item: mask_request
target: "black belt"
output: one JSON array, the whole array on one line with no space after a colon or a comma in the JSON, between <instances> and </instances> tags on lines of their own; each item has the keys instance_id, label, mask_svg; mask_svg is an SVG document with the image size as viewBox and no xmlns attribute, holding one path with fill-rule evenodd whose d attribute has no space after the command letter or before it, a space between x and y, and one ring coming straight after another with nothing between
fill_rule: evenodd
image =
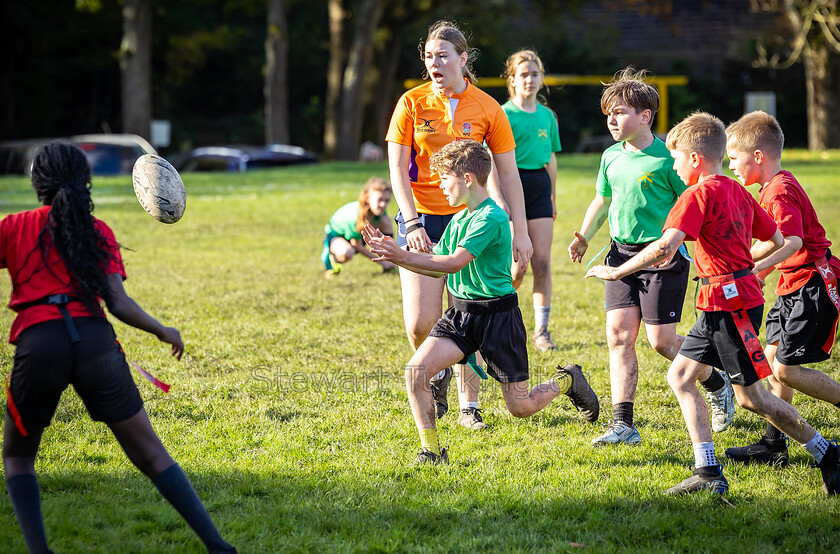
<instances>
[{"instance_id":1,"label":"black belt","mask_svg":"<svg viewBox=\"0 0 840 554\"><path fill-rule=\"evenodd\" d=\"M454 297L452 307L462 312L474 314L486 314L507 311L519 306L516 292L504 296L485 299L465 299Z\"/></svg>"},{"instance_id":2,"label":"black belt","mask_svg":"<svg viewBox=\"0 0 840 554\"><path fill-rule=\"evenodd\" d=\"M23 304L17 307L17 311L22 311L31 307L42 305L55 305L60 311L72 343L77 345L81 340L78 331L65 305L71 302L81 301L77 298L66 294L56 294L43 297L37 300Z\"/></svg>"},{"instance_id":3,"label":"black belt","mask_svg":"<svg viewBox=\"0 0 840 554\"><path fill-rule=\"evenodd\" d=\"M797 271L803 269L812 268L816 268L815 262L811 262L792 268L788 269L788 268L784 269L785 272L792 272ZM826 261L830 261L832 255L830 249L827 249L825 256Z\"/></svg>"},{"instance_id":4,"label":"black belt","mask_svg":"<svg viewBox=\"0 0 840 554\"><path fill-rule=\"evenodd\" d=\"M718 282L724 277L731 275L733 279L738 279L750 275L753 271L750 269L743 269L735 272L731 274L726 274L708 277L704 277L700 278L700 283L703 285L707 285L714 282Z\"/></svg>"}]
</instances>

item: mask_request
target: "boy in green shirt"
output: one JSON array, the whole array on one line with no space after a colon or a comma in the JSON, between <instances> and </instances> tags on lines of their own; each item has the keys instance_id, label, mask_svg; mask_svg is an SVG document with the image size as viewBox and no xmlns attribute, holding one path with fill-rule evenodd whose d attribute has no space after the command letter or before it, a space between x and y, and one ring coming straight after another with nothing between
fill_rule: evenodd
<instances>
[{"instance_id":1,"label":"boy in green shirt","mask_svg":"<svg viewBox=\"0 0 840 554\"><path fill-rule=\"evenodd\" d=\"M596 185L596 194L587 211L580 229L568 248L572 261L581 262L590 241L608 218L612 246L603 263L611 267L619 267L662 235L662 226L672 206L687 187L673 170L673 161L664 143L651 132L651 125L659 105L659 95L655 88L645 81L647 74L629 67L616 75L615 80L605 86L601 99L601 107L613 138L619 142L603 153ZM624 444L637 446L641 441L633 416L639 369L635 344L643 320L649 344L662 356L673 361L685 338L675 333L681 314L691 262L679 253L663 263L619 280L605 282L606 336L608 341L613 421L603 434L592 440L593 446ZM720 372L713 372L703 384L712 404L712 428L722 432L733 420L735 408L732 386Z\"/></svg>"},{"instance_id":2,"label":"boy in green shirt","mask_svg":"<svg viewBox=\"0 0 840 554\"><path fill-rule=\"evenodd\" d=\"M432 167L441 177L440 187L452 207L466 204L467 208L454 216L431 254L402 250L394 241L371 226L366 226L363 235L372 252L380 257L373 261L389 261L417 273L438 278L448 274L447 285L454 298L453 303L414 354L406 368L406 382L410 405L420 436L422 449L415 463L448 463L448 450L439 446L435 423L435 406L428 380L442 369L462 361L478 350L486 362L488 373L500 382L507 409L516 417L529 417L546 406L561 393L566 394L589 422L596 422L599 411L598 399L586 380L579 366L570 364L559 368L553 379L528 390L526 382L529 376L526 333L510 273L512 261L510 226L507 214L490 199L485 187L492 161L489 154L477 141L463 140L450 142L431 158Z\"/></svg>"}]
</instances>

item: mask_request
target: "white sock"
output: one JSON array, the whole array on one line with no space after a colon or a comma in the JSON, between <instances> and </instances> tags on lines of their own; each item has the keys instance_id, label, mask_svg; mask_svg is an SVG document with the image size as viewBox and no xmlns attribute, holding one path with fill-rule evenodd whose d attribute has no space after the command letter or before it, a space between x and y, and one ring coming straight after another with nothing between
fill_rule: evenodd
<instances>
[{"instance_id":1,"label":"white sock","mask_svg":"<svg viewBox=\"0 0 840 554\"><path fill-rule=\"evenodd\" d=\"M464 410L465 409L473 408L477 409L479 404L476 400L476 402L469 402L463 403L465 402L460 402L460 409Z\"/></svg>"},{"instance_id":2,"label":"white sock","mask_svg":"<svg viewBox=\"0 0 840 554\"><path fill-rule=\"evenodd\" d=\"M549 306L540 306L534 305L535 321L535 328L538 330L542 328L547 328L548 324L551 307Z\"/></svg>"},{"instance_id":3,"label":"white sock","mask_svg":"<svg viewBox=\"0 0 840 554\"><path fill-rule=\"evenodd\" d=\"M443 369L432 378L432 379L436 380L440 380L444 378L445 377L446 369Z\"/></svg>"},{"instance_id":4,"label":"white sock","mask_svg":"<svg viewBox=\"0 0 840 554\"><path fill-rule=\"evenodd\" d=\"M715 455L713 442L704 442L702 443L693 443L693 447L695 459L695 467L698 468L710 466L717 466L718 464Z\"/></svg>"},{"instance_id":5,"label":"white sock","mask_svg":"<svg viewBox=\"0 0 840 554\"><path fill-rule=\"evenodd\" d=\"M817 431L815 435L807 444L802 445L815 459L817 463L821 462L828 448L828 441Z\"/></svg>"}]
</instances>

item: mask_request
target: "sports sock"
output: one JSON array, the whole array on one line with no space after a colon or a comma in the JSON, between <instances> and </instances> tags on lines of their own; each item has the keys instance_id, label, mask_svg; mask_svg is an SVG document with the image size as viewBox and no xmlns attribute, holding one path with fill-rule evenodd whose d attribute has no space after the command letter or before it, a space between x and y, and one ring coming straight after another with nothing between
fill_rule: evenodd
<instances>
[{"instance_id":1,"label":"sports sock","mask_svg":"<svg viewBox=\"0 0 840 554\"><path fill-rule=\"evenodd\" d=\"M723 378L720 374L716 368L712 368L711 376L705 381L701 381L701 385L709 392L714 392L719 390L726 384Z\"/></svg>"},{"instance_id":2,"label":"sports sock","mask_svg":"<svg viewBox=\"0 0 840 554\"><path fill-rule=\"evenodd\" d=\"M571 387L573 382L573 379L571 375L565 372L560 372L553 377L553 378L558 385L560 394L566 394Z\"/></svg>"},{"instance_id":3,"label":"sports sock","mask_svg":"<svg viewBox=\"0 0 840 554\"><path fill-rule=\"evenodd\" d=\"M436 374L430 379L433 380L442 380L445 376L447 367Z\"/></svg>"},{"instance_id":4,"label":"sports sock","mask_svg":"<svg viewBox=\"0 0 840 554\"><path fill-rule=\"evenodd\" d=\"M25 541L26 546L29 552L47 552L48 548L40 502L40 493L37 479L34 474L20 474L6 480L6 485L11 502Z\"/></svg>"},{"instance_id":5,"label":"sports sock","mask_svg":"<svg viewBox=\"0 0 840 554\"><path fill-rule=\"evenodd\" d=\"M827 440L817 431L815 435L808 443L802 445L815 459L818 464L821 462L828 448L829 444Z\"/></svg>"},{"instance_id":6,"label":"sports sock","mask_svg":"<svg viewBox=\"0 0 840 554\"><path fill-rule=\"evenodd\" d=\"M786 435L780 430L771 424L772 423L767 422L764 437L769 442L775 442L784 441Z\"/></svg>"},{"instance_id":7,"label":"sports sock","mask_svg":"<svg viewBox=\"0 0 840 554\"><path fill-rule=\"evenodd\" d=\"M234 551L232 546L222 538L215 526L188 478L177 463L175 463L151 480L164 497L173 506L199 537L208 549L217 552Z\"/></svg>"},{"instance_id":8,"label":"sports sock","mask_svg":"<svg viewBox=\"0 0 840 554\"><path fill-rule=\"evenodd\" d=\"M548 324L551 307L549 306L540 306L534 305L535 321L535 329L539 330L540 329L548 327Z\"/></svg>"},{"instance_id":9,"label":"sports sock","mask_svg":"<svg viewBox=\"0 0 840 554\"><path fill-rule=\"evenodd\" d=\"M630 427L633 427L633 412L634 402L621 402L613 405L613 421L622 421Z\"/></svg>"},{"instance_id":10,"label":"sports sock","mask_svg":"<svg viewBox=\"0 0 840 554\"><path fill-rule=\"evenodd\" d=\"M421 447L428 450L436 455L441 455L441 450L438 442L438 438L436 429L421 429L419 432L421 443Z\"/></svg>"},{"instance_id":11,"label":"sports sock","mask_svg":"<svg viewBox=\"0 0 840 554\"><path fill-rule=\"evenodd\" d=\"M476 400L476 402L464 402L460 403L460 409L462 410L471 409L469 408L477 409L479 404Z\"/></svg>"},{"instance_id":12,"label":"sports sock","mask_svg":"<svg viewBox=\"0 0 840 554\"><path fill-rule=\"evenodd\" d=\"M695 459L695 468L699 469L699 468L718 465L714 450L714 442L704 442L702 443L693 443L693 448Z\"/></svg>"}]
</instances>

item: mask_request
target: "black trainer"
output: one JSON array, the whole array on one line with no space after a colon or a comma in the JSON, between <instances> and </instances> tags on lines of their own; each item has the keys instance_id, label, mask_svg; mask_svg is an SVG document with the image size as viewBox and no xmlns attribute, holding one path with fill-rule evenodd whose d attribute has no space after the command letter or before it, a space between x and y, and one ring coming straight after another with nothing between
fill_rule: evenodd
<instances>
[{"instance_id":1,"label":"black trainer","mask_svg":"<svg viewBox=\"0 0 840 554\"><path fill-rule=\"evenodd\" d=\"M435 404L436 412L436 417L439 419L443 417L448 411L448 403L447 396L449 385L453 375L453 371L452 367L449 367L444 370L444 375L441 379L432 378L430 381L430 387Z\"/></svg>"},{"instance_id":2,"label":"black trainer","mask_svg":"<svg viewBox=\"0 0 840 554\"><path fill-rule=\"evenodd\" d=\"M414 466L430 464L428 465L440 465L438 464L448 465L449 462L448 457L448 448L441 448L441 454L437 455L426 448L422 448L417 457L411 465Z\"/></svg>"},{"instance_id":3,"label":"black trainer","mask_svg":"<svg viewBox=\"0 0 840 554\"><path fill-rule=\"evenodd\" d=\"M728 492L728 482L722 473L721 467L719 466L709 466L695 469L692 476L665 491L665 495L676 495L687 494L707 490L714 493L722 495Z\"/></svg>"},{"instance_id":4,"label":"black trainer","mask_svg":"<svg viewBox=\"0 0 840 554\"><path fill-rule=\"evenodd\" d=\"M780 441L771 441L767 437L763 437L757 442L748 446L738 447L732 447L725 450L725 455L732 460L747 463L759 463L771 465L779 467L786 467L789 462L789 457L786 438Z\"/></svg>"},{"instance_id":5,"label":"black trainer","mask_svg":"<svg viewBox=\"0 0 840 554\"><path fill-rule=\"evenodd\" d=\"M572 403L580 412L588 422L593 423L597 421L600 410L599 400L596 394L587 381L582 372L581 366L574 364L567 364L564 366L557 366L558 371L558 375L565 373L572 377L572 385L565 394L569 397Z\"/></svg>"},{"instance_id":6,"label":"black trainer","mask_svg":"<svg viewBox=\"0 0 840 554\"><path fill-rule=\"evenodd\" d=\"M817 466L820 469L822 478L822 489L827 495L832 496L840 494L840 449L834 441L830 441L828 449L822 460Z\"/></svg>"}]
</instances>

